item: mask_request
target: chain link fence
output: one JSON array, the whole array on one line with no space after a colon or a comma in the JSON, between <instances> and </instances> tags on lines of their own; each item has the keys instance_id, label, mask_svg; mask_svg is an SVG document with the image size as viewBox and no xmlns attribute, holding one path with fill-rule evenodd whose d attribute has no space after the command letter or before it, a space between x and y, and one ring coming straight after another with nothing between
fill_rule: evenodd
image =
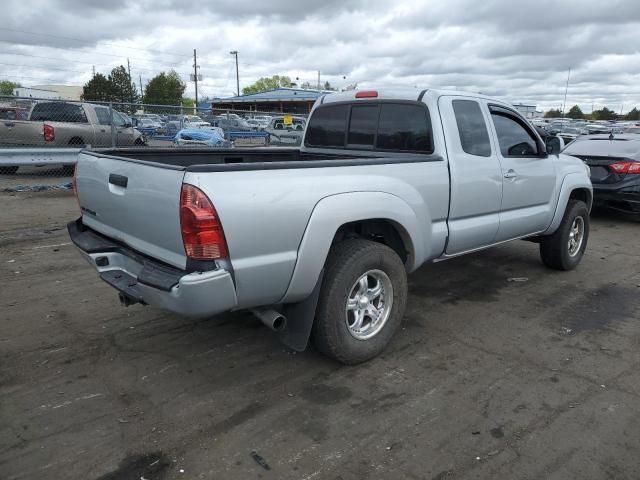
<instances>
[{"instance_id":1,"label":"chain link fence","mask_svg":"<svg viewBox=\"0 0 640 480\"><path fill-rule=\"evenodd\" d=\"M55 99L7 96L0 96L0 189L13 185L38 185L44 177L66 185L73 171L73 165L80 149L107 148L147 148L151 147L186 148L222 148L284 146L300 146L307 119L305 114L268 111L254 111L189 107L182 105L154 105L138 103L69 101Z\"/></svg>"}]
</instances>

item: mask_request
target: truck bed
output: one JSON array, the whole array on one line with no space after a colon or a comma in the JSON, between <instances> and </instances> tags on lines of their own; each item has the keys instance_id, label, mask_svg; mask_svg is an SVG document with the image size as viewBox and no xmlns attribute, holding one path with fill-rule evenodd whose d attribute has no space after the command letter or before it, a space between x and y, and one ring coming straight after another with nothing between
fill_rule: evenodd
<instances>
[{"instance_id":1,"label":"truck bed","mask_svg":"<svg viewBox=\"0 0 640 480\"><path fill-rule=\"evenodd\" d=\"M308 168L332 166L371 165L390 163L406 163L442 160L438 155L424 155L371 152L363 152L359 154L337 153L320 153L304 152L297 148L288 148L244 148L225 149L195 148L191 150L168 148L132 148L98 149L83 153L95 156L120 160L127 160L139 163L147 163L160 167L197 172L294 168Z\"/></svg>"}]
</instances>

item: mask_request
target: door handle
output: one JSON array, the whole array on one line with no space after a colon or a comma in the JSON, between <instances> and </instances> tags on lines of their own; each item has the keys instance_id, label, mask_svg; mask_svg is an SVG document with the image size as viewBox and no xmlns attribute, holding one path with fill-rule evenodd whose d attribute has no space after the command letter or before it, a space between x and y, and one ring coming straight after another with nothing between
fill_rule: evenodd
<instances>
[{"instance_id":1,"label":"door handle","mask_svg":"<svg viewBox=\"0 0 640 480\"><path fill-rule=\"evenodd\" d=\"M112 172L109 176L109 183L123 188L127 188L128 182L128 177L121 175L116 174Z\"/></svg>"},{"instance_id":2,"label":"door handle","mask_svg":"<svg viewBox=\"0 0 640 480\"><path fill-rule=\"evenodd\" d=\"M517 177L517 173L512 169L511 169L504 173L504 178L509 179L515 178Z\"/></svg>"}]
</instances>

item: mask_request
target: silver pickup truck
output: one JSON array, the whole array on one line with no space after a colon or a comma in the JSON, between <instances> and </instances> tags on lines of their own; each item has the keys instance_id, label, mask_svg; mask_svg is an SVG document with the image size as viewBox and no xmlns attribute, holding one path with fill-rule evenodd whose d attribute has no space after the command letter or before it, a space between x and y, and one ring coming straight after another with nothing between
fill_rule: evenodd
<instances>
[{"instance_id":1,"label":"silver pickup truck","mask_svg":"<svg viewBox=\"0 0 640 480\"><path fill-rule=\"evenodd\" d=\"M107 147L113 144L119 146L146 145L146 138L137 130L121 115L115 111L111 111L108 106L103 106L87 103L54 101L48 102L41 101L33 106L28 119L6 119L0 120L0 145L43 147L64 147L78 145L90 145L96 147ZM111 127L113 116L113 132Z\"/></svg>"},{"instance_id":2,"label":"silver pickup truck","mask_svg":"<svg viewBox=\"0 0 640 480\"><path fill-rule=\"evenodd\" d=\"M477 94L426 90L405 92L364 91L330 94L319 99L313 108L301 148L228 149L183 151L158 149L86 151L79 155L74 182L82 217L67 226L72 240L107 283L118 289L122 304L145 303L185 315L206 316L237 309L250 309L292 349L303 350L310 338L320 351L346 364L363 362L382 352L401 322L407 299L407 275L429 261L443 260L516 239L538 241L543 263L552 268L569 271L579 263L587 245L592 192L588 168L581 160L554 152L519 113L506 103Z\"/></svg>"}]
</instances>

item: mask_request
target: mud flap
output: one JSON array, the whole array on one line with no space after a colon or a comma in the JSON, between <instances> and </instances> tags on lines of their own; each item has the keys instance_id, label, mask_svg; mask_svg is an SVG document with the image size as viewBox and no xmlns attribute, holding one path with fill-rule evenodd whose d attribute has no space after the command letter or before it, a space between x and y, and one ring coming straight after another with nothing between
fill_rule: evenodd
<instances>
[{"instance_id":1,"label":"mud flap","mask_svg":"<svg viewBox=\"0 0 640 480\"><path fill-rule=\"evenodd\" d=\"M287 320L286 328L279 333L279 340L286 346L296 351L300 352L305 350L307 346L312 328L324 273L323 269L311 294L305 299L297 303L287 304L283 306L282 313L286 316Z\"/></svg>"}]
</instances>

